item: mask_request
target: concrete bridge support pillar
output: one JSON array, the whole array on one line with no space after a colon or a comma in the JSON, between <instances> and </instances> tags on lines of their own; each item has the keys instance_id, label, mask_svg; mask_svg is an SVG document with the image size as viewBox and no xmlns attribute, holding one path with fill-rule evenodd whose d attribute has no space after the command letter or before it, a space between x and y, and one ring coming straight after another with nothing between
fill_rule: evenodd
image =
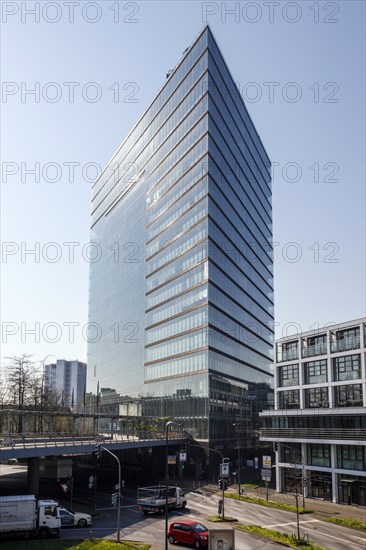
<instances>
[{"instance_id":1,"label":"concrete bridge support pillar","mask_svg":"<svg viewBox=\"0 0 366 550\"><path fill-rule=\"evenodd\" d=\"M40 459L38 458L29 458L28 461L27 485L27 489L30 494L35 494L38 498L39 490L39 481Z\"/></svg>"}]
</instances>

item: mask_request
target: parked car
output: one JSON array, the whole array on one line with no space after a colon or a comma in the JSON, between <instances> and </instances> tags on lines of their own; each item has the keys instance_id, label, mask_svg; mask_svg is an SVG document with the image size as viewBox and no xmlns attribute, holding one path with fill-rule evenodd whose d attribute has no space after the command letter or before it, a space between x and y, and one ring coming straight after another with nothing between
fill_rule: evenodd
<instances>
[{"instance_id":1,"label":"parked car","mask_svg":"<svg viewBox=\"0 0 366 550\"><path fill-rule=\"evenodd\" d=\"M59 510L61 521L61 527L68 526L75 526L84 527L92 524L92 519L90 515L85 513L77 512L73 512L63 507L60 507Z\"/></svg>"},{"instance_id":2,"label":"parked car","mask_svg":"<svg viewBox=\"0 0 366 550\"><path fill-rule=\"evenodd\" d=\"M168 532L168 540L170 544L179 543L184 543L190 545L198 549L208 547L208 529L202 524L193 520L178 520L180 521L175 521L170 524Z\"/></svg>"}]
</instances>

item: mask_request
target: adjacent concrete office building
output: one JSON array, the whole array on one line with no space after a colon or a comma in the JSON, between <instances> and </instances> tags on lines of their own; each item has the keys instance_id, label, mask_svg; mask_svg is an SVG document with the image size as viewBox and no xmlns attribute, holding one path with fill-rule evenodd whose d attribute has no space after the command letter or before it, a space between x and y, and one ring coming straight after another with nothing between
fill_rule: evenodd
<instances>
[{"instance_id":1,"label":"adjacent concrete office building","mask_svg":"<svg viewBox=\"0 0 366 550\"><path fill-rule=\"evenodd\" d=\"M366 506L366 373L365 368L366 346L366 319L364 318L323 329L281 339L276 342L275 399L275 410L262 412L264 426L260 440L276 442L278 446L276 461L278 491L286 491L296 468L302 468L305 480L305 491L309 496L333 501Z\"/></svg>"},{"instance_id":2,"label":"adjacent concrete office building","mask_svg":"<svg viewBox=\"0 0 366 550\"><path fill-rule=\"evenodd\" d=\"M77 360L68 361L63 359L57 361L57 363L45 365L45 385L48 386L59 393L59 397L61 405L69 408L76 413L81 413L84 409L84 399L86 388L87 365Z\"/></svg>"},{"instance_id":3,"label":"adjacent concrete office building","mask_svg":"<svg viewBox=\"0 0 366 550\"><path fill-rule=\"evenodd\" d=\"M206 27L171 72L157 65L164 75L164 85L116 152L93 188L92 209L92 240L100 252L100 260L91 264L89 321L95 328L88 350L88 392L95 394L100 386L100 410L124 411L129 400L146 415L175 418L197 439L221 445L235 436L233 421L248 425L253 405L267 400L272 378L273 312L272 231L270 161L211 31Z\"/></svg>"}]
</instances>

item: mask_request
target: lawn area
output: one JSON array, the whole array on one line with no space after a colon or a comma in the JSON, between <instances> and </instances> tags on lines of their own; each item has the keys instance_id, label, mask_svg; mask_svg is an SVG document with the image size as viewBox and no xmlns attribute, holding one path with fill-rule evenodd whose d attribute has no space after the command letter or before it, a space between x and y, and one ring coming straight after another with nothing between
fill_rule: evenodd
<instances>
[{"instance_id":1,"label":"lawn area","mask_svg":"<svg viewBox=\"0 0 366 550\"><path fill-rule=\"evenodd\" d=\"M265 488L265 484L262 480L258 480L258 482L254 483L246 483L242 484L241 483L242 487L249 489L255 489L259 487L263 488L264 486Z\"/></svg>"},{"instance_id":2,"label":"lawn area","mask_svg":"<svg viewBox=\"0 0 366 550\"><path fill-rule=\"evenodd\" d=\"M223 520L221 516L215 515L213 516L209 516L206 518L208 521L215 522L235 522L239 521L235 518L229 516L225 516L225 517Z\"/></svg>"},{"instance_id":3,"label":"lawn area","mask_svg":"<svg viewBox=\"0 0 366 550\"><path fill-rule=\"evenodd\" d=\"M326 521L339 525L366 532L366 523L357 520L353 520L348 518L343 518L329 517L331 518L326 518Z\"/></svg>"},{"instance_id":4,"label":"lawn area","mask_svg":"<svg viewBox=\"0 0 366 550\"><path fill-rule=\"evenodd\" d=\"M239 495L235 493L225 493L225 497L261 505L264 506L296 512L296 506L284 504L279 502L269 501L256 497L247 496ZM299 506L299 514L313 513L313 510L303 508Z\"/></svg>"},{"instance_id":5,"label":"lawn area","mask_svg":"<svg viewBox=\"0 0 366 550\"><path fill-rule=\"evenodd\" d=\"M118 543L111 541L99 539L70 540L52 539L46 540L15 540L2 541L1 546L1 550L148 550L151 545L141 543L125 541Z\"/></svg>"}]
</instances>

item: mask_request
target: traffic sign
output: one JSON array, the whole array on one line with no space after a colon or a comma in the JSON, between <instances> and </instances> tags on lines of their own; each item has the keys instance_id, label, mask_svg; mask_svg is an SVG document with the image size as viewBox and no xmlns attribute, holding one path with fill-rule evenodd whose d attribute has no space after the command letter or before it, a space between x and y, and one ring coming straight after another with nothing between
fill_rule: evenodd
<instances>
[{"instance_id":1,"label":"traffic sign","mask_svg":"<svg viewBox=\"0 0 366 550\"><path fill-rule=\"evenodd\" d=\"M223 477L229 477L229 463L221 463L220 466L220 476Z\"/></svg>"},{"instance_id":2,"label":"traffic sign","mask_svg":"<svg viewBox=\"0 0 366 550\"><path fill-rule=\"evenodd\" d=\"M262 458L263 469L264 468L271 468L271 456L267 455L264 455Z\"/></svg>"},{"instance_id":3,"label":"traffic sign","mask_svg":"<svg viewBox=\"0 0 366 550\"><path fill-rule=\"evenodd\" d=\"M270 481L271 479L271 470L269 469L261 469L261 475L262 479L267 479L267 477Z\"/></svg>"}]
</instances>

